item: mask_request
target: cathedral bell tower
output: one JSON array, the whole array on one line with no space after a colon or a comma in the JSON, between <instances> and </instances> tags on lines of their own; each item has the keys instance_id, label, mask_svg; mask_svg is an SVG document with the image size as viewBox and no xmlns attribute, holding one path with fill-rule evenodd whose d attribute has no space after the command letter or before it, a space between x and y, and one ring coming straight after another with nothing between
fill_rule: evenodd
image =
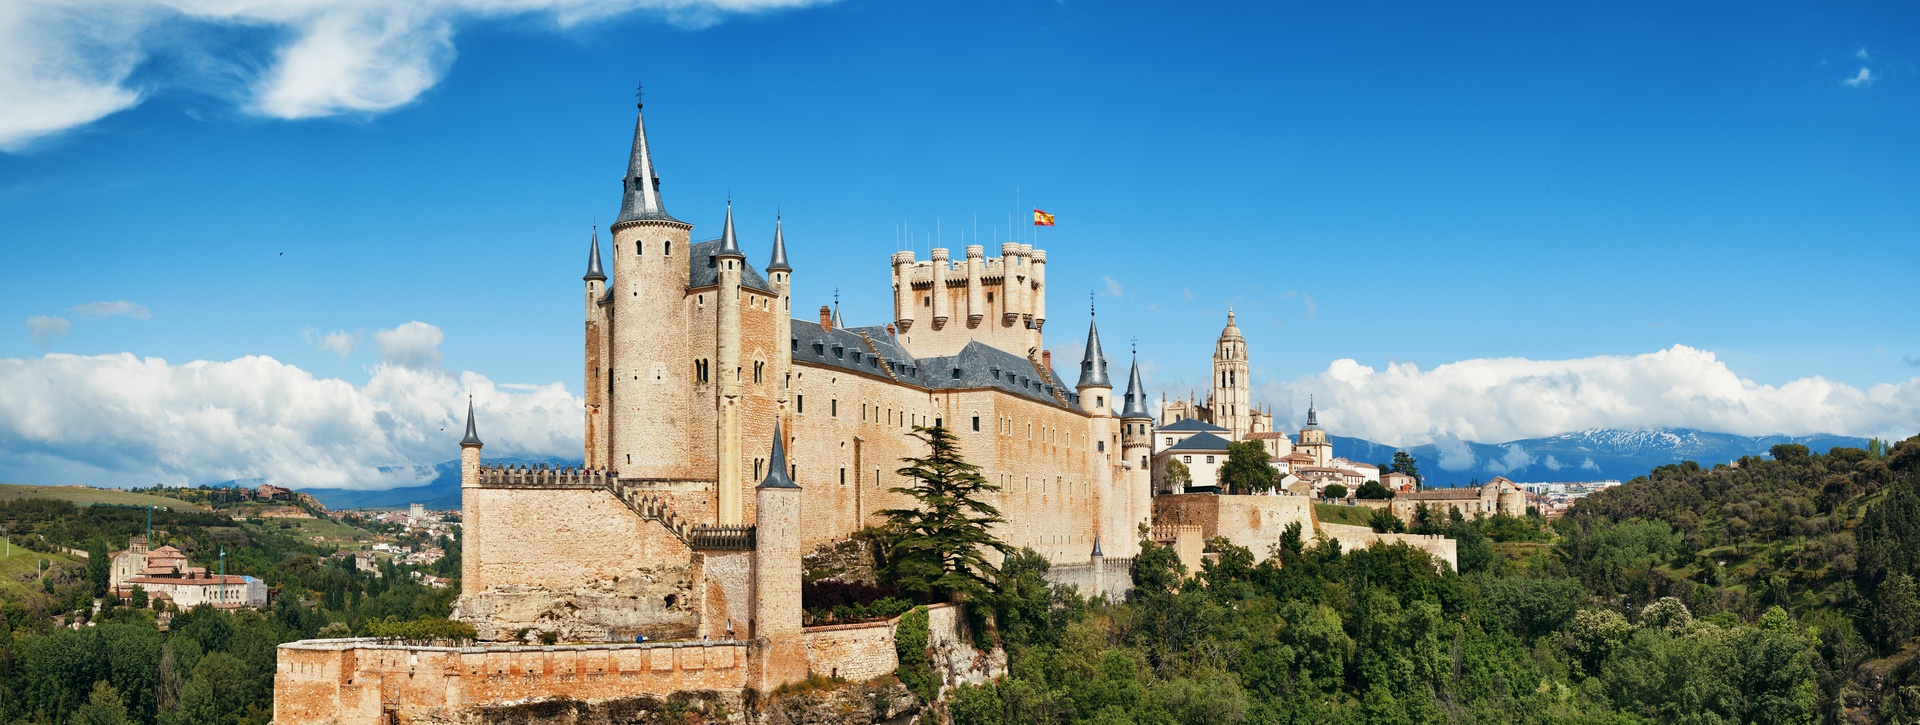
<instances>
[{"instance_id":1,"label":"cathedral bell tower","mask_svg":"<svg viewBox=\"0 0 1920 725\"><path fill-rule=\"evenodd\" d=\"M1230 308L1227 323L1217 342L1212 364L1213 373L1211 403L1213 423L1229 430L1233 441L1243 440L1249 432L1253 412L1250 408L1250 387L1248 377L1249 366L1246 355L1246 343L1236 323L1234 313Z\"/></svg>"}]
</instances>

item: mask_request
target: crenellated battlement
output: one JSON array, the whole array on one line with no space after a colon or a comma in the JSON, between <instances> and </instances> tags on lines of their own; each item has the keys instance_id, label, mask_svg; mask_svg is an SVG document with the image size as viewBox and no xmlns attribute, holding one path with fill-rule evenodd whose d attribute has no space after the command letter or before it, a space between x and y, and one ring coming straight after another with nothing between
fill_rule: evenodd
<instances>
[{"instance_id":1,"label":"crenellated battlement","mask_svg":"<svg viewBox=\"0 0 1920 725\"><path fill-rule=\"evenodd\" d=\"M500 465L482 464L478 469L479 485L485 487L574 487L601 488L609 486L611 481L617 480L618 474L610 471L571 466L560 467L543 464L533 465L518 464Z\"/></svg>"}]
</instances>

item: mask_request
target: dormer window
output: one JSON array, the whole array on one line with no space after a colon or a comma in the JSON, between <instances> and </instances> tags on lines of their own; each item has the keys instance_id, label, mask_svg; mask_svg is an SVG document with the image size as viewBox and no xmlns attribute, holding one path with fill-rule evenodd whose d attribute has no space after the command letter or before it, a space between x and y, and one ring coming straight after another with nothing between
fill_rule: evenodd
<instances>
[{"instance_id":1,"label":"dormer window","mask_svg":"<svg viewBox=\"0 0 1920 725\"><path fill-rule=\"evenodd\" d=\"M816 342L812 344L813 353L816 355L824 355L824 344L822 343Z\"/></svg>"}]
</instances>

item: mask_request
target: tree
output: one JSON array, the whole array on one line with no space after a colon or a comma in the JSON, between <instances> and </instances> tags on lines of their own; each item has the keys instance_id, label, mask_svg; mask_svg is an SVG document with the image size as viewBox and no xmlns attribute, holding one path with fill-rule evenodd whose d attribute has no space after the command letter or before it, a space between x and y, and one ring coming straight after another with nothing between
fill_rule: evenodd
<instances>
[{"instance_id":1,"label":"tree","mask_svg":"<svg viewBox=\"0 0 1920 725\"><path fill-rule=\"evenodd\" d=\"M1361 499L1379 500L1393 498L1394 494L1376 480L1368 480L1357 489L1356 496Z\"/></svg>"},{"instance_id":2,"label":"tree","mask_svg":"<svg viewBox=\"0 0 1920 725\"><path fill-rule=\"evenodd\" d=\"M87 575L93 586L93 597L105 597L110 582L111 560L107 542L104 538L96 537L88 545Z\"/></svg>"},{"instance_id":3,"label":"tree","mask_svg":"<svg viewBox=\"0 0 1920 725\"><path fill-rule=\"evenodd\" d=\"M94 684L88 703L77 709L69 722L73 725L127 725L130 721L127 708L118 691L104 679Z\"/></svg>"},{"instance_id":4,"label":"tree","mask_svg":"<svg viewBox=\"0 0 1920 725\"><path fill-rule=\"evenodd\" d=\"M1414 477L1417 483L1419 479L1417 460L1410 454L1404 451L1398 451L1394 454L1391 471Z\"/></svg>"},{"instance_id":5,"label":"tree","mask_svg":"<svg viewBox=\"0 0 1920 725\"><path fill-rule=\"evenodd\" d=\"M1368 524L1373 531L1381 533L1404 533L1405 529L1403 522L1386 508L1373 509Z\"/></svg>"},{"instance_id":6,"label":"tree","mask_svg":"<svg viewBox=\"0 0 1920 725\"><path fill-rule=\"evenodd\" d=\"M1326 498L1337 499L1342 499L1346 497L1348 493L1346 486L1337 483L1328 485L1323 489L1323 493Z\"/></svg>"},{"instance_id":7,"label":"tree","mask_svg":"<svg viewBox=\"0 0 1920 725\"><path fill-rule=\"evenodd\" d=\"M999 490L959 455L956 438L945 427L914 426L913 435L930 446L927 456L902 459L907 464L896 472L914 482L911 487L893 487L891 491L914 498L917 508L888 509L877 512L888 520L884 542L885 574L900 590L924 599L990 591L999 572L986 556L989 550L1005 556L1012 549L993 535L991 527L1005 521L998 509L986 502L987 495Z\"/></svg>"},{"instance_id":8,"label":"tree","mask_svg":"<svg viewBox=\"0 0 1920 725\"><path fill-rule=\"evenodd\" d=\"M1269 456L1264 445L1256 440L1229 443L1227 461L1220 471L1220 483L1227 493L1255 493L1272 489L1275 485L1275 471L1269 462Z\"/></svg>"},{"instance_id":9,"label":"tree","mask_svg":"<svg viewBox=\"0 0 1920 725\"><path fill-rule=\"evenodd\" d=\"M149 603L148 596L143 586L136 585L132 587L129 599L130 606L137 609L146 609Z\"/></svg>"},{"instance_id":10,"label":"tree","mask_svg":"<svg viewBox=\"0 0 1920 725\"><path fill-rule=\"evenodd\" d=\"M1164 471L1164 480L1169 488L1186 486L1192 483L1192 478L1189 468L1176 457L1170 457Z\"/></svg>"}]
</instances>

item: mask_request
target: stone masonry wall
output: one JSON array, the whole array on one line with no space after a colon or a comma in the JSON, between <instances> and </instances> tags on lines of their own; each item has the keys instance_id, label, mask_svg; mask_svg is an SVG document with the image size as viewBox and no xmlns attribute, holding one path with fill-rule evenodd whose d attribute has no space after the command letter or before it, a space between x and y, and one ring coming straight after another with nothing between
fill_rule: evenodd
<instances>
[{"instance_id":1,"label":"stone masonry wall","mask_svg":"<svg viewBox=\"0 0 1920 725\"><path fill-rule=\"evenodd\" d=\"M809 671L814 674L840 677L850 681L863 681L891 673L898 665L894 634L897 619L860 624L834 625L807 628L803 634Z\"/></svg>"},{"instance_id":2,"label":"stone masonry wall","mask_svg":"<svg viewBox=\"0 0 1920 725\"><path fill-rule=\"evenodd\" d=\"M542 647L442 647L397 645L366 639L300 641L280 645L275 681L274 724L287 725L448 721L457 713L483 706L565 698L589 703L689 691L736 691L745 686L748 646L742 643L554 646Z\"/></svg>"},{"instance_id":3,"label":"stone masonry wall","mask_svg":"<svg viewBox=\"0 0 1920 725\"><path fill-rule=\"evenodd\" d=\"M1327 523L1321 523L1319 530L1321 536L1332 538L1340 543L1344 552L1375 545L1401 543L1423 550L1450 568L1457 570L1457 542L1442 535L1427 535L1380 533L1374 532L1370 527Z\"/></svg>"},{"instance_id":4,"label":"stone masonry wall","mask_svg":"<svg viewBox=\"0 0 1920 725\"><path fill-rule=\"evenodd\" d=\"M659 639L695 637L701 613L694 595L693 552L657 522L640 518L605 489L534 486L511 488L470 488L463 490L467 506L478 512L463 539L475 552L463 567L463 592L455 615L473 624L483 640L512 639L519 629L557 632L563 640L584 641L630 640L636 633Z\"/></svg>"},{"instance_id":5,"label":"stone masonry wall","mask_svg":"<svg viewBox=\"0 0 1920 725\"><path fill-rule=\"evenodd\" d=\"M1219 495L1208 493L1157 496L1154 500L1155 525L1199 525L1206 540L1221 535L1233 544L1249 549L1257 559L1264 559L1278 543L1288 523L1300 523L1304 537L1311 539L1316 524L1310 497L1287 495Z\"/></svg>"}]
</instances>

